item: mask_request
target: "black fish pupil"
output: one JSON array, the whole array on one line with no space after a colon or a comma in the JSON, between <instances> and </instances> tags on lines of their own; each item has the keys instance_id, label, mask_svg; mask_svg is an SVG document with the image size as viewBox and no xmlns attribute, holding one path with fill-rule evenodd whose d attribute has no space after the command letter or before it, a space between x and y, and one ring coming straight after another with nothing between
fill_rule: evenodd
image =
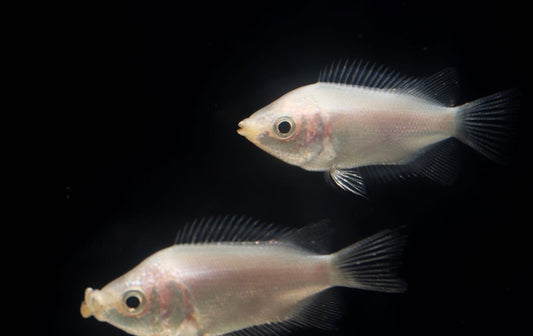
<instances>
[{"instance_id":1,"label":"black fish pupil","mask_svg":"<svg viewBox=\"0 0 533 336\"><path fill-rule=\"evenodd\" d=\"M287 121L283 121L278 124L278 131L282 134L286 134L290 132L291 128L291 124Z\"/></svg>"},{"instance_id":2,"label":"black fish pupil","mask_svg":"<svg viewBox=\"0 0 533 336\"><path fill-rule=\"evenodd\" d=\"M129 296L126 300L125 302L128 308L135 309L139 307L141 302L139 298L135 296Z\"/></svg>"}]
</instances>

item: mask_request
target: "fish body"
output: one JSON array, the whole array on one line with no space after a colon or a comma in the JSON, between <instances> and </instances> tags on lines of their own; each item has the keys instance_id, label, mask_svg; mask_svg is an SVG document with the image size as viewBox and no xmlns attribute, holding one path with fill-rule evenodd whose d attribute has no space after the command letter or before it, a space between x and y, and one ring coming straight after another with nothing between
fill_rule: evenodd
<instances>
[{"instance_id":1,"label":"fish body","mask_svg":"<svg viewBox=\"0 0 533 336\"><path fill-rule=\"evenodd\" d=\"M456 109L437 105L416 97L357 87L327 83L316 83L299 88L280 100L310 101L311 108L300 108L311 111L299 115L295 118L309 126L320 125L320 131L312 136L317 140L307 137L307 145L313 144L313 140L317 143L315 155L309 155L306 160L292 161L307 170L314 171L328 170L332 167L344 169L367 165L400 163L405 161L415 153L426 146L449 137L453 135ZM268 113L278 108L275 103L264 111ZM300 107L278 107L283 111ZM248 124L246 119L243 124Z\"/></svg>"},{"instance_id":2,"label":"fish body","mask_svg":"<svg viewBox=\"0 0 533 336\"><path fill-rule=\"evenodd\" d=\"M383 231L333 254L321 254L313 252L285 240L213 242L196 244L180 244L169 247L153 254L129 272L113 281L100 290L87 289L80 311L84 317L94 316L98 319L112 324L133 335L220 335L253 327L274 328L301 325L311 325L321 327L325 316L338 313L333 309L316 307L322 292L332 287L343 286L389 292L403 292L406 285L393 272L406 239L396 231Z\"/></svg>"},{"instance_id":3,"label":"fish body","mask_svg":"<svg viewBox=\"0 0 533 336\"><path fill-rule=\"evenodd\" d=\"M505 127L508 114L516 109L515 99L518 94L517 90L504 91L460 106L452 106L457 84L455 72L451 69L446 69L428 78L416 79L401 77L393 71L374 68L364 69L361 64L348 66L344 64L322 74L318 82L295 89L240 122L238 132L260 148L283 161L310 171L326 171L341 188L363 196L366 192L363 178L358 168L362 167L391 165L402 168L388 171L398 175L407 172L425 175L439 181L446 181L452 168L453 161L447 152L437 151L429 154L440 157L420 159L438 144L446 143L446 139L454 137L468 144L493 160L500 161L503 145L509 136Z\"/></svg>"}]
</instances>

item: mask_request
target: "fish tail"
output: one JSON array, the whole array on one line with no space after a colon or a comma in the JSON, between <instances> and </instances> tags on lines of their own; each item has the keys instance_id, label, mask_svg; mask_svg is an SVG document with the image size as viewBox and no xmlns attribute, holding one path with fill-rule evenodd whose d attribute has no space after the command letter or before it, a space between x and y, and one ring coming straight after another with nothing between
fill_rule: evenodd
<instances>
[{"instance_id":1,"label":"fish tail","mask_svg":"<svg viewBox=\"0 0 533 336\"><path fill-rule=\"evenodd\" d=\"M385 230L353 244L331 255L333 268L332 275L332 285L356 288L375 291L398 293L406 291L407 286L404 280L400 279L397 275L397 271L400 266L402 252L405 246L406 240L406 236L400 233L399 230Z\"/></svg>"},{"instance_id":2,"label":"fish tail","mask_svg":"<svg viewBox=\"0 0 533 336\"><path fill-rule=\"evenodd\" d=\"M521 93L519 89L510 89L481 98L457 107L455 134L457 138L490 159L501 164L508 162L508 153L505 152L510 148L509 143L513 140L516 127L516 116L519 109L518 98Z\"/></svg>"}]
</instances>

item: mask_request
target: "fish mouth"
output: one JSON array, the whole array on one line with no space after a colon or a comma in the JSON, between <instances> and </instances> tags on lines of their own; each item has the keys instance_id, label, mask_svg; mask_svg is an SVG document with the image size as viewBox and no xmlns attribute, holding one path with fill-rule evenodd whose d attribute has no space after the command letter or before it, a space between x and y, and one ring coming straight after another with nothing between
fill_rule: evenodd
<instances>
[{"instance_id":1,"label":"fish mouth","mask_svg":"<svg viewBox=\"0 0 533 336\"><path fill-rule=\"evenodd\" d=\"M237 133L242 136L243 136L248 139L251 140L257 137L257 136L260 132L254 127L253 126L250 121L249 118L239 121L238 126Z\"/></svg>"},{"instance_id":2,"label":"fish mouth","mask_svg":"<svg viewBox=\"0 0 533 336\"><path fill-rule=\"evenodd\" d=\"M246 119L239 122L238 125L237 133L242 136L246 136Z\"/></svg>"},{"instance_id":3,"label":"fish mouth","mask_svg":"<svg viewBox=\"0 0 533 336\"><path fill-rule=\"evenodd\" d=\"M87 318L93 316L99 320L102 320L102 314L104 310L104 307L101 302L100 291L96 290L89 287L85 291L85 295L84 300L81 305L80 310L82 317Z\"/></svg>"}]
</instances>

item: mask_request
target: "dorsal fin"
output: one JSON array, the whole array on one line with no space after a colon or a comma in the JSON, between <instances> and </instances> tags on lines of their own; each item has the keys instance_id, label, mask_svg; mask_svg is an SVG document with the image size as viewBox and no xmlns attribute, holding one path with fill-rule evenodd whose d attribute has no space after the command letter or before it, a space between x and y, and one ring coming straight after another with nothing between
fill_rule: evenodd
<instances>
[{"instance_id":1,"label":"dorsal fin","mask_svg":"<svg viewBox=\"0 0 533 336\"><path fill-rule=\"evenodd\" d=\"M454 69L448 67L432 75L412 82L411 86L405 89L405 93L443 104L447 106L454 106L459 85L458 84L457 74Z\"/></svg>"},{"instance_id":2,"label":"dorsal fin","mask_svg":"<svg viewBox=\"0 0 533 336\"><path fill-rule=\"evenodd\" d=\"M345 62L340 61L327 66L319 75L318 82L342 84L356 86L381 89L395 89L404 88L416 80L410 77L404 76L388 67L362 60L355 60L350 63L346 60Z\"/></svg>"},{"instance_id":3,"label":"dorsal fin","mask_svg":"<svg viewBox=\"0 0 533 336\"><path fill-rule=\"evenodd\" d=\"M219 216L203 217L187 223L184 227L179 230L175 240L175 244L195 244L221 242L262 242L275 241L286 244L294 245L309 251L324 254L332 252L330 244L333 233L329 220L324 220L304 226L295 228L284 227L243 216Z\"/></svg>"},{"instance_id":4,"label":"dorsal fin","mask_svg":"<svg viewBox=\"0 0 533 336\"><path fill-rule=\"evenodd\" d=\"M280 237L280 241L295 245L309 251L324 254L331 253L331 239L333 235L333 229L330 220L325 219L290 231Z\"/></svg>"},{"instance_id":5,"label":"dorsal fin","mask_svg":"<svg viewBox=\"0 0 533 336\"><path fill-rule=\"evenodd\" d=\"M446 68L433 75L423 78L416 78L403 75L383 65L361 60L350 62L347 60L334 63L324 69L319 75L318 82L355 86L407 94L440 103L446 105L451 106L455 101L458 86L458 82L456 72L451 68Z\"/></svg>"},{"instance_id":6,"label":"dorsal fin","mask_svg":"<svg viewBox=\"0 0 533 336\"><path fill-rule=\"evenodd\" d=\"M233 215L234 216L219 216L203 217L187 223L179 230L175 240L175 244L191 244L217 242L233 242L262 241L277 240L294 231L286 227L280 227L273 224L253 219L249 217Z\"/></svg>"}]
</instances>

